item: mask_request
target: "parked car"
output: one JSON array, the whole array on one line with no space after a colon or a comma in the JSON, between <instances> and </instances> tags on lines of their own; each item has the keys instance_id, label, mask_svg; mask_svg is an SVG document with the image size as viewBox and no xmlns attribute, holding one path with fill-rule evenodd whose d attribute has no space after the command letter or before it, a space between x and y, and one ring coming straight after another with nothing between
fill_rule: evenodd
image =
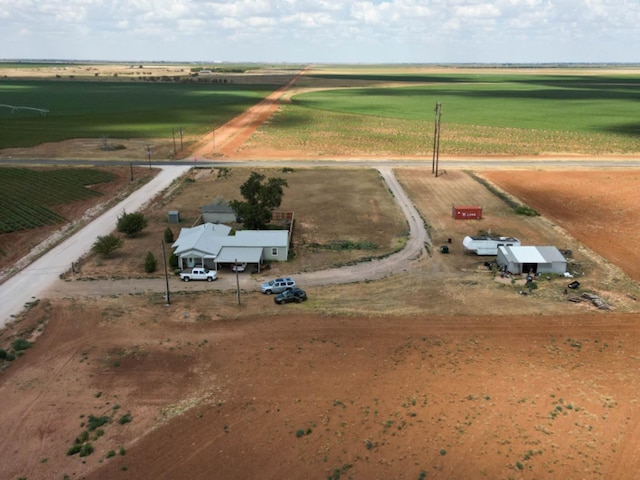
<instances>
[{"instance_id":1,"label":"parked car","mask_svg":"<svg viewBox=\"0 0 640 480\"><path fill-rule=\"evenodd\" d=\"M265 294L280 293L285 291L296 287L296 284L293 278L289 277L285 277L283 278L277 278L270 281L266 282L261 285L261 292Z\"/></svg>"},{"instance_id":2,"label":"parked car","mask_svg":"<svg viewBox=\"0 0 640 480\"><path fill-rule=\"evenodd\" d=\"M247 263L237 263L239 264L235 264L231 265L231 270L234 272L244 272L247 267Z\"/></svg>"},{"instance_id":3,"label":"parked car","mask_svg":"<svg viewBox=\"0 0 640 480\"><path fill-rule=\"evenodd\" d=\"M180 277L183 281L187 282L191 280L202 280L213 281L217 279L217 272L213 271L203 268L194 268L189 272L180 273Z\"/></svg>"},{"instance_id":4,"label":"parked car","mask_svg":"<svg viewBox=\"0 0 640 480\"><path fill-rule=\"evenodd\" d=\"M274 297L274 302L278 304L283 304L293 302L301 303L307 299L306 291L296 287L285 291L279 294Z\"/></svg>"}]
</instances>

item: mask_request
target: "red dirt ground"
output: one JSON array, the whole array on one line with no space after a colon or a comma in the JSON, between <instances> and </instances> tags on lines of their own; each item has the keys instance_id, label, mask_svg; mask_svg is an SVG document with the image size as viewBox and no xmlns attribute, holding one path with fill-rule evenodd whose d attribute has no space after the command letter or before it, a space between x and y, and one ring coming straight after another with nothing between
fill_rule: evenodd
<instances>
[{"instance_id":1,"label":"red dirt ground","mask_svg":"<svg viewBox=\"0 0 640 480\"><path fill-rule=\"evenodd\" d=\"M199 305L174 304L170 307L139 297L128 300L110 299L80 304L70 301L35 307L33 318L49 318L45 331L33 348L4 373L0 394L3 401L2 478L84 478L88 479L379 478L602 478L633 479L639 462L637 361L638 315L586 315L558 317L436 317L432 316L359 318L317 316L298 310L276 317L253 316L219 321L195 318ZM64 454L82 432L89 415L112 417L101 436L92 441L95 451L84 459ZM117 419L130 411L134 421L121 426Z\"/></svg>"}]
</instances>

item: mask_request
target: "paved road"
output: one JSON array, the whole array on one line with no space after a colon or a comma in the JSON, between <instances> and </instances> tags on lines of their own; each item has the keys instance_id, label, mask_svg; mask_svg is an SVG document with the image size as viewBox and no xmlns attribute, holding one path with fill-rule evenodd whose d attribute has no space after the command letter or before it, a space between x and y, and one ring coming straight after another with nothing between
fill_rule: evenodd
<instances>
[{"instance_id":1,"label":"paved road","mask_svg":"<svg viewBox=\"0 0 640 480\"><path fill-rule=\"evenodd\" d=\"M439 163L439 170L480 169L531 169L535 168L564 169L599 169L614 168L627 169L640 168L640 156L575 156L569 157L555 156L534 158L528 157L487 157L483 158L471 157L440 158ZM401 159L387 158L382 159L358 158L293 159L253 159L211 160L199 157L197 163L194 158L168 161L151 161L150 165L155 167L172 166L231 167L326 167L330 166L351 167L400 167L423 166L431 168L432 162L430 158ZM0 157L0 164L13 165L95 165L130 166L149 166L149 161L100 160L68 159L61 160L41 159L14 159Z\"/></svg>"},{"instance_id":2,"label":"paved road","mask_svg":"<svg viewBox=\"0 0 640 480\"><path fill-rule=\"evenodd\" d=\"M114 230L118 217L123 211L134 212L142 208L149 200L169 186L174 180L189 170L189 167L168 166L162 168L159 174L149 182L117 205L97 218L85 227L38 259L23 270L6 281L0 287L0 328L4 327L11 317L21 312L27 304L38 298L59 279L60 275L70 269L72 262L77 261L79 257L88 252L97 237L107 235Z\"/></svg>"}]
</instances>

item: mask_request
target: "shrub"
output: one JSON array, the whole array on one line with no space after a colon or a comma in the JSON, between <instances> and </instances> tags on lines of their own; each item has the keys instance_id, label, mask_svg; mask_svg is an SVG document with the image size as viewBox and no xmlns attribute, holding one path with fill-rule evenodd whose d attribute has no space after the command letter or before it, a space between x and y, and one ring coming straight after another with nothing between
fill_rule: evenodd
<instances>
[{"instance_id":1,"label":"shrub","mask_svg":"<svg viewBox=\"0 0 640 480\"><path fill-rule=\"evenodd\" d=\"M111 256L115 250L122 247L123 242L121 238L112 234L104 236L99 236L92 246L92 251L97 254L104 258Z\"/></svg>"},{"instance_id":2,"label":"shrub","mask_svg":"<svg viewBox=\"0 0 640 480\"><path fill-rule=\"evenodd\" d=\"M157 267L157 260L156 258L150 250L145 257L144 265L144 269L146 273L152 273L156 271Z\"/></svg>"},{"instance_id":3,"label":"shrub","mask_svg":"<svg viewBox=\"0 0 640 480\"><path fill-rule=\"evenodd\" d=\"M89 415L88 422L87 430L89 431L93 431L102 426L110 422L111 418L107 416L96 417L92 415Z\"/></svg>"},{"instance_id":4,"label":"shrub","mask_svg":"<svg viewBox=\"0 0 640 480\"><path fill-rule=\"evenodd\" d=\"M2 360L6 359L7 355L7 354L6 350L2 349L0 349L0 360Z\"/></svg>"},{"instance_id":5,"label":"shrub","mask_svg":"<svg viewBox=\"0 0 640 480\"><path fill-rule=\"evenodd\" d=\"M77 452L78 454L81 448L81 444L75 444L70 448L68 449L67 454L69 456L75 455Z\"/></svg>"},{"instance_id":6,"label":"shrub","mask_svg":"<svg viewBox=\"0 0 640 480\"><path fill-rule=\"evenodd\" d=\"M147 222L145 218L144 219L144 214L140 212L127 214L126 212L122 212L124 213L118 217L117 224L117 231L125 234L130 237L133 237L143 230L147 226Z\"/></svg>"},{"instance_id":7,"label":"shrub","mask_svg":"<svg viewBox=\"0 0 640 480\"><path fill-rule=\"evenodd\" d=\"M80 457L84 457L89 455L93 453L94 449L91 443L85 443L80 447L79 454Z\"/></svg>"},{"instance_id":8,"label":"shrub","mask_svg":"<svg viewBox=\"0 0 640 480\"><path fill-rule=\"evenodd\" d=\"M110 458L115 456L116 454L117 453L113 450L109 450L106 454L106 458Z\"/></svg>"},{"instance_id":9,"label":"shrub","mask_svg":"<svg viewBox=\"0 0 640 480\"><path fill-rule=\"evenodd\" d=\"M131 413L128 413L119 418L119 424L123 425L131 422L133 417L132 417Z\"/></svg>"},{"instance_id":10,"label":"shrub","mask_svg":"<svg viewBox=\"0 0 640 480\"><path fill-rule=\"evenodd\" d=\"M79 445L87 441L89 437L89 435L87 431L85 430L75 439L74 443Z\"/></svg>"},{"instance_id":11,"label":"shrub","mask_svg":"<svg viewBox=\"0 0 640 480\"><path fill-rule=\"evenodd\" d=\"M169 227L168 226L164 233L164 239L165 243L170 244L172 244L174 241L174 235L172 229Z\"/></svg>"},{"instance_id":12,"label":"shrub","mask_svg":"<svg viewBox=\"0 0 640 480\"><path fill-rule=\"evenodd\" d=\"M169 258L169 262L170 268L175 269L177 269L178 268L179 260L177 256L173 253L172 252Z\"/></svg>"},{"instance_id":13,"label":"shrub","mask_svg":"<svg viewBox=\"0 0 640 480\"><path fill-rule=\"evenodd\" d=\"M12 344L12 347L16 352L25 350L31 347L32 345L33 344L25 339L17 338L19 339L14 340Z\"/></svg>"}]
</instances>

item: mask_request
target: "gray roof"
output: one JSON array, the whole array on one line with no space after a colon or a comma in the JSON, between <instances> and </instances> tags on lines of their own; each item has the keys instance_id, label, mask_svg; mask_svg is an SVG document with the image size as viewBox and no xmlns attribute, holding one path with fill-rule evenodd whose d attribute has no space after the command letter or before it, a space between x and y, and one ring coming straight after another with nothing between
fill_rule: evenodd
<instances>
[{"instance_id":1,"label":"gray roof","mask_svg":"<svg viewBox=\"0 0 640 480\"><path fill-rule=\"evenodd\" d=\"M201 213L223 213L227 214L230 213L235 214L235 213L231 206L225 203L219 204L213 204L205 205L200 207Z\"/></svg>"},{"instance_id":2,"label":"gray roof","mask_svg":"<svg viewBox=\"0 0 640 480\"><path fill-rule=\"evenodd\" d=\"M240 263L260 263L262 258L262 247L229 247L223 246L215 262L222 263L233 263L237 261Z\"/></svg>"},{"instance_id":3,"label":"gray roof","mask_svg":"<svg viewBox=\"0 0 640 480\"><path fill-rule=\"evenodd\" d=\"M500 246L499 249L507 260L512 263L534 263L538 264L549 263L558 263L556 262L566 263L566 260L555 246Z\"/></svg>"},{"instance_id":4,"label":"gray roof","mask_svg":"<svg viewBox=\"0 0 640 480\"><path fill-rule=\"evenodd\" d=\"M221 239L226 238L231 231L231 227L221 224L206 223L192 228L185 228L181 229L178 239L173 243L172 248L176 249L175 253L179 255L183 252L193 250L217 254L220 248Z\"/></svg>"},{"instance_id":5,"label":"gray roof","mask_svg":"<svg viewBox=\"0 0 640 480\"><path fill-rule=\"evenodd\" d=\"M235 235L230 236L231 227L221 224L206 223L195 227L182 229L177 240L172 245L177 256L189 252L196 252L216 256L220 255L225 248L268 248L272 247L283 248L288 247L288 230L245 230L237 231Z\"/></svg>"}]
</instances>

